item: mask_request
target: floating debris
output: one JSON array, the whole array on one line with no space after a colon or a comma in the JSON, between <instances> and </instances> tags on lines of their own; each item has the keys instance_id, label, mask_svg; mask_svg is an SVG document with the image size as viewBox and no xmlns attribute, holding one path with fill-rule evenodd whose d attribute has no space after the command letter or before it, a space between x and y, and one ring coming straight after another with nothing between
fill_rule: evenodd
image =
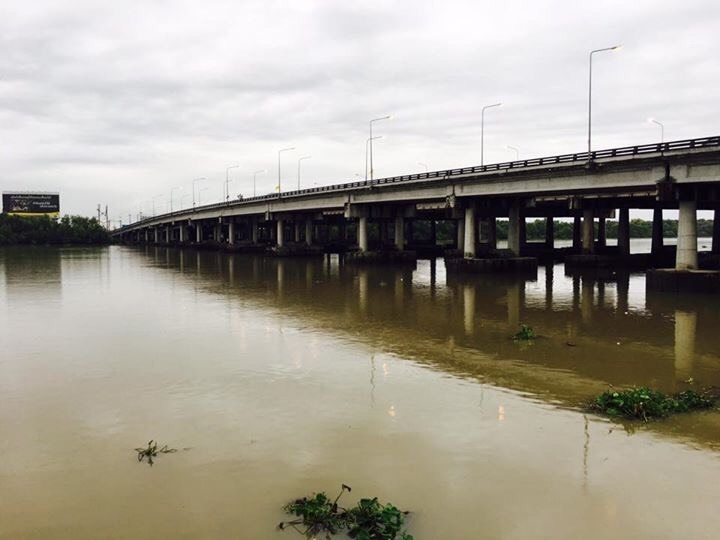
<instances>
[{"instance_id":1,"label":"floating debris","mask_svg":"<svg viewBox=\"0 0 720 540\"><path fill-rule=\"evenodd\" d=\"M717 397L709 390L699 393L692 390L687 390L674 394L669 395L643 386L621 391L611 390L604 392L590 403L588 408L592 411L601 413L613 417L621 417L631 419L640 419L646 422L651 419L664 418L672 414L688 412L695 410L712 408L717 402Z\"/></svg>"},{"instance_id":2,"label":"floating debris","mask_svg":"<svg viewBox=\"0 0 720 540\"><path fill-rule=\"evenodd\" d=\"M159 454L174 453L178 451L174 448L170 448L166 445L159 448L157 442L150 440L147 444L147 448L135 448L137 455L138 461L142 462L146 457L150 466L154 464L153 458L157 457Z\"/></svg>"},{"instance_id":3,"label":"floating debris","mask_svg":"<svg viewBox=\"0 0 720 540\"><path fill-rule=\"evenodd\" d=\"M328 540L331 535L339 534L346 530L350 538L373 540L413 540L413 536L403 530L404 518L409 512L399 510L391 504L382 505L377 498L361 499L355 507L348 509L338 506L338 501L345 491L351 492L350 486L342 484L340 493L333 501L323 492L307 497L300 498L284 506L286 512L298 518L293 520L279 523L278 528L282 530L289 526L309 538L313 538L323 533Z\"/></svg>"}]
</instances>

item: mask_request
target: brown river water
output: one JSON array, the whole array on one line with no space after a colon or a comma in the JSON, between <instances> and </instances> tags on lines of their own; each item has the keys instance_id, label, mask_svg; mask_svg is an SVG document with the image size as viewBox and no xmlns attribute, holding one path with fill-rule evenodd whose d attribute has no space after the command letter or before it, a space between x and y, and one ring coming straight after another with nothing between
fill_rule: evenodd
<instances>
[{"instance_id":1,"label":"brown river water","mask_svg":"<svg viewBox=\"0 0 720 540\"><path fill-rule=\"evenodd\" d=\"M152 539L302 539L294 530L276 531L285 502L320 490L335 495L343 482L354 489L342 499L348 505L372 495L411 512L406 525L416 539L711 539L720 535L720 411L693 413L646 424L614 422L585 412L581 404L610 386L650 385L666 391L720 384L720 305L717 297L647 294L644 274L567 275L562 265L541 268L533 278L446 276L442 261L419 261L416 267L358 267L340 264L339 259L278 259L159 248L0 248L0 539ZM153 467L138 462L134 450L152 438L179 451L158 457ZM510 339L522 322L542 336L530 344Z\"/></svg>"}]
</instances>

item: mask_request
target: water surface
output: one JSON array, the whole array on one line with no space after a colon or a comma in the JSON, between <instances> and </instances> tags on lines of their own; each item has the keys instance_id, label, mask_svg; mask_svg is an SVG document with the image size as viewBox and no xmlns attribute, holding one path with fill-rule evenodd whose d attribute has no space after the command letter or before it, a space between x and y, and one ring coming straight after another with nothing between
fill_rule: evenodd
<instances>
[{"instance_id":1,"label":"water surface","mask_svg":"<svg viewBox=\"0 0 720 540\"><path fill-rule=\"evenodd\" d=\"M0 457L0 538L298 538L293 531L275 531L284 502L313 491L335 492L342 481L354 487L346 502L373 495L412 511L408 526L417 539L715 538L720 522L716 509L720 491L720 412L692 414L653 424L623 426L583 412L579 404L610 385L649 384L670 392L696 385L720 385L720 311L713 297L678 298L646 293L643 274L566 275L562 265L542 269L532 279L446 276L442 261L419 261L416 268L358 268L330 260L288 260L167 249L114 247L103 249L0 249ZM181 451L160 457L152 468L138 463L132 449L153 438ZM520 323L530 324L543 337L530 345L510 340Z\"/></svg>"}]
</instances>

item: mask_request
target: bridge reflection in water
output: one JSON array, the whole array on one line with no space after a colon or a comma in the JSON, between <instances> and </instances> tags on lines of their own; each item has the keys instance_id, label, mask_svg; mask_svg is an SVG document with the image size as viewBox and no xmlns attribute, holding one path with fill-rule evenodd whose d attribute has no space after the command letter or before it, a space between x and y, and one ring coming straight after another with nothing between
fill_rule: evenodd
<instances>
[{"instance_id":1,"label":"bridge reflection in water","mask_svg":"<svg viewBox=\"0 0 720 540\"><path fill-rule=\"evenodd\" d=\"M645 291L645 275L614 272L565 274L562 265L541 267L534 279L503 276L474 276L465 278L446 273L441 260L419 261L416 266L367 267L344 264L335 256L318 259L289 259L151 247L141 248L158 266L177 270L187 281L196 281L198 287L282 312L288 325L337 332L381 350L420 362L441 370L523 392L564 406L575 407L610 386L650 385L665 391L679 391L691 385L720 386L717 330L720 326L720 313L710 297L676 297ZM710 445L720 441L720 427L712 415L697 417L690 436ZM531 326L540 337L532 343L520 343L510 339L522 323Z\"/></svg>"}]
</instances>

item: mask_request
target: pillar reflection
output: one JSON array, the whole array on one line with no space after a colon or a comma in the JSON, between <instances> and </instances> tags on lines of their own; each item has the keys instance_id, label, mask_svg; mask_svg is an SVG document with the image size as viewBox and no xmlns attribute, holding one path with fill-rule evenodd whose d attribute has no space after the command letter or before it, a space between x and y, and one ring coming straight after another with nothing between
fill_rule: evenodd
<instances>
[{"instance_id":1,"label":"pillar reflection","mask_svg":"<svg viewBox=\"0 0 720 540\"><path fill-rule=\"evenodd\" d=\"M469 336L473 336L475 325L475 304L476 292L475 285L470 283L463 284L463 315L465 334Z\"/></svg>"},{"instance_id":2,"label":"pillar reflection","mask_svg":"<svg viewBox=\"0 0 720 540\"><path fill-rule=\"evenodd\" d=\"M674 344L675 364L674 363L676 377L684 380L692 376L695 352L695 344L697 321L697 313L688 311L675 310L675 340Z\"/></svg>"},{"instance_id":3,"label":"pillar reflection","mask_svg":"<svg viewBox=\"0 0 720 540\"><path fill-rule=\"evenodd\" d=\"M358 271L358 294L360 311L363 315L367 313L368 301L368 281L369 281L367 269L361 267Z\"/></svg>"},{"instance_id":4,"label":"pillar reflection","mask_svg":"<svg viewBox=\"0 0 720 540\"><path fill-rule=\"evenodd\" d=\"M508 324L513 333L519 326L521 321L520 312L521 314L522 297L521 284L524 290L524 282L517 282L517 281L508 285L506 294L507 304L507 310Z\"/></svg>"}]
</instances>

